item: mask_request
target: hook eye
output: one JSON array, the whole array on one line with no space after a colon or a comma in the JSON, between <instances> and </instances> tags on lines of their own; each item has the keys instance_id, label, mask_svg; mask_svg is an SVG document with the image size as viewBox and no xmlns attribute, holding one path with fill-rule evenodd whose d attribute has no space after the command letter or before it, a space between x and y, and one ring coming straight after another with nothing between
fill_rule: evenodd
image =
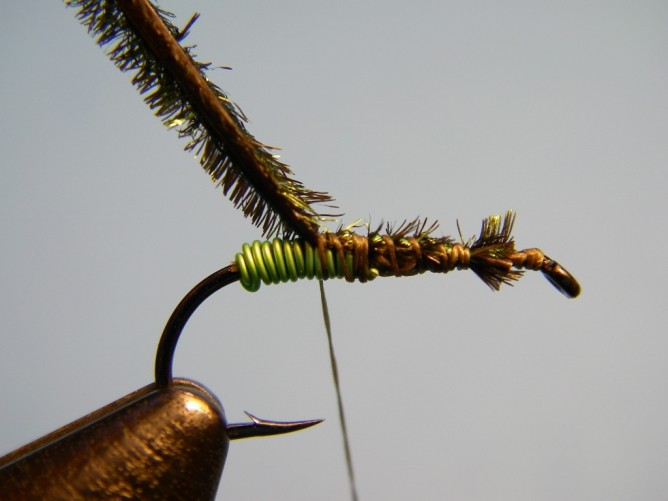
<instances>
[{"instance_id":1,"label":"hook eye","mask_svg":"<svg viewBox=\"0 0 668 501\"><path fill-rule=\"evenodd\" d=\"M547 280L558 290L568 298L575 298L581 293L581 287L577 280L561 265L547 256L546 256L541 268L541 271Z\"/></svg>"}]
</instances>

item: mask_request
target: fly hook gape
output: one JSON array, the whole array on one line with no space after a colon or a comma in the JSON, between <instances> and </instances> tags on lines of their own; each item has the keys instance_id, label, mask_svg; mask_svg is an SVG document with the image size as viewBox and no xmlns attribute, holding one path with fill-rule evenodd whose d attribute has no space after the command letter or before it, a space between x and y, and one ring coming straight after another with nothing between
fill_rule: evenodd
<instances>
[{"instance_id":1,"label":"fly hook gape","mask_svg":"<svg viewBox=\"0 0 668 501\"><path fill-rule=\"evenodd\" d=\"M251 422L228 425L221 402L206 388L190 379L172 379L171 368L176 342L185 324L198 306L215 291L238 279L238 273L231 267L226 267L196 285L175 309L165 327L157 350L155 382L0 458L0 498L4 501L22 501L26 499L178 499L211 500L215 498L227 455L229 441L244 438L282 434L303 429L318 424L321 420L286 422L262 420L248 413Z\"/></svg>"},{"instance_id":2,"label":"fly hook gape","mask_svg":"<svg viewBox=\"0 0 668 501\"><path fill-rule=\"evenodd\" d=\"M570 299L580 294L580 284L567 270L535 248L516 251L511 233L515 217L513 212L509 211L503 216L491 216L483 221L480 236L465 243L456 243L449 237L436 238L431 236L436 227L435 223L427 228L425 221L416 220L402 225L394 231L388 226L386 235L377 230L363 236L345 228L333 233L322 234L314 246L303 240L275 240L242 245L242 252L236 255L235 262L239 270L241 285L249 291L257 291L263 283L267 285L307 278L312 279L344 278L349 281L365 282L380 276L410 276L427 272L446 273L454 270L471 269L492 289L498 290L503 283L510 285L522 276L522 269L541 271L551 284Z\"/></svg>"}]
</instances>

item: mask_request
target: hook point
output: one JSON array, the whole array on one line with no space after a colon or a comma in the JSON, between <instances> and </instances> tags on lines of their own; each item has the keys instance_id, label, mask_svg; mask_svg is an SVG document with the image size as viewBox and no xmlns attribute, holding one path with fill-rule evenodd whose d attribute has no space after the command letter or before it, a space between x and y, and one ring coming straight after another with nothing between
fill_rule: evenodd
<instances>
[{"instance_id":1,"label":"hook point","mask_svg":"<svg viewBox=\"0 0 668 501\"><path fill-rule=\"evenodd\" d=\"M318 419L288 422L264 420L246 411L245 413L252 421L248 423L241 423L229 424L227 427L228 436L230 440L234 440L246 438L284 434L302 430L318 424L324 421L323 419Z\"/></svg>"}]
</instances>

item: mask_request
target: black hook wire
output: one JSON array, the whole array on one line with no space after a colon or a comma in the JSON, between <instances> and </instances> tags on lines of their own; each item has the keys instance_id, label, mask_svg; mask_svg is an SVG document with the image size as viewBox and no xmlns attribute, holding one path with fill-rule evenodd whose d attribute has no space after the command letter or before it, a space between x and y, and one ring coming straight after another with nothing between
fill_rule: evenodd
<instances>
[{"instance_id":1,"label":"black hook wire","mask_svg":"<svg viewBox=\"0 0 668 501\"><path fill-rule=\"evenodd\" d=\"M210 275L197 284L181 301L176 307L166 324L159 342L155 362L155 382L157 387L162 388L172 384L172 364L177 343L183 329L193 313L204 301L217 291L234 282L239 280L240 275L236 264L231 264Z\"/></svg>"},{"instance_id":2,"label":"black hook wire","mask_svg":"<svg viewBox=\"0 0 668 501\"><path fill-rule=\"evenodd\" d=\"M155 364L155 385L159 388L166 388L173 383L172 368L173 359L177 343L185 325L198 307L215 292L232 283L239 280L240 274L236 264L231 264L210 275L197 284L181 301L176 307L166 324L158 345ZM246 412L251 419L249 423L227 424L228 439L233 440L261 436L277 435L301 430L322 422L321 419L288 422L274 421L261 419Z\"/></svg>"}]
</instances>

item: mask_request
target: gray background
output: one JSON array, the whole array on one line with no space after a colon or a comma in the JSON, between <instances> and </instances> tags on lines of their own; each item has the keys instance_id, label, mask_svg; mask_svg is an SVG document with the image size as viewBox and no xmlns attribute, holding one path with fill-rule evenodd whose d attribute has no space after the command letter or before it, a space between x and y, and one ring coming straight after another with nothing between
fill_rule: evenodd
<instances>
[{"instance_id":1,"label":"gray background","mask_svg":"<svg viewBox=\"0 0 668 501\"><path fill-rule=\"evenodd\" d=\"M177 10L180 26L195 9L203 14L190 39L202 59L235 68L210 74L253 119L249 129L261 140L284 147L283 157L307 186L333 193L348 223L360 217L398 221L420 215L441 220L441 232L455 235L458 218L466 236L477 232L482 217L512 208L518 211L515 235L519 248L539 246L573 272L584 286L581 299L565 300L538 274L531 273L515 286L493 294L470 272L377 281L370 284L327 283L361 499L574 500L664 499L668 494L666 282L666 179L668 108L668 3L661 1L458 2L450 1L241 1L164 2ZM241 245L261 234L216 190L171 131L166 131L66 8L59 2L7 2L0 22L1 80L0 284L1 374L0 455L150 382L156 341L174 305L202 278L230 261ZM222 399L231 422L244 420L243 409L273 419L327 418L327 423L299 435L232 443L220 492L226 499L345 499L348 492L316 282L262 288L254 296L233 285L206 302L189 323L176 355L175 373L203 382Z\"/></svg>"}]
</instances>

